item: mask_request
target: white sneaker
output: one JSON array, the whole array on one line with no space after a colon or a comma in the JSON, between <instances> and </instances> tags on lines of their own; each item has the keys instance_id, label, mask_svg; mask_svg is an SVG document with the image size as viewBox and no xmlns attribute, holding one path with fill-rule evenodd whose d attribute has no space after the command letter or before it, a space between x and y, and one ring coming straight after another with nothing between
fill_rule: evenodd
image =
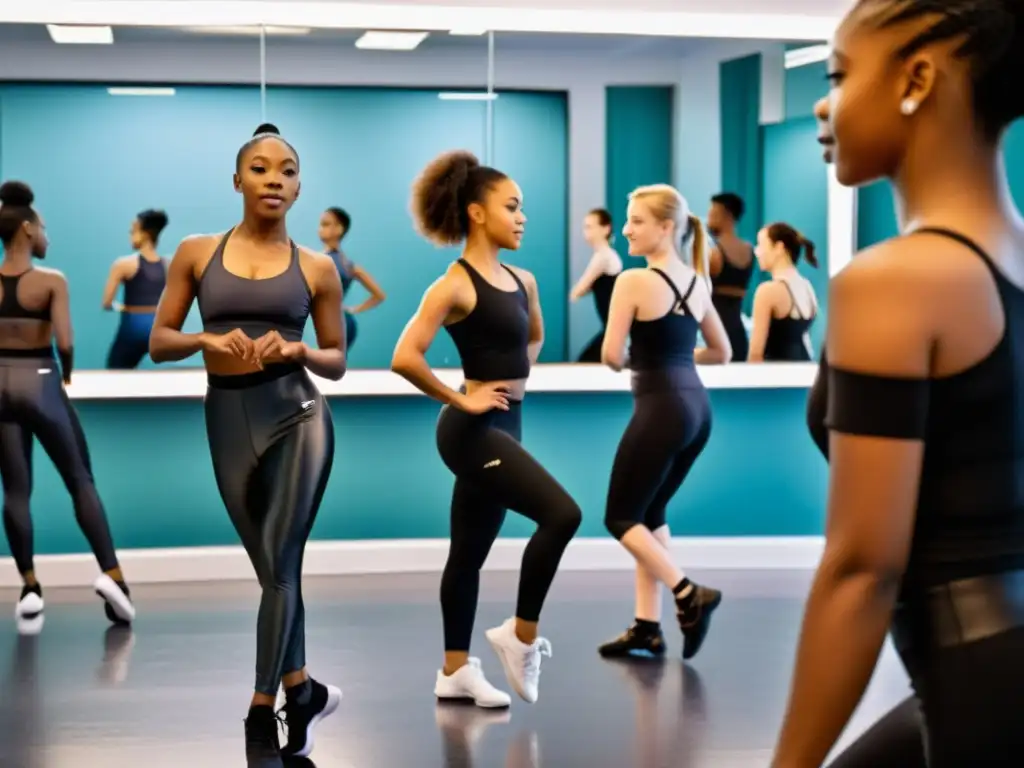
<instances>
[{"instance_id":1,"label":"white sneaker","mask_svg":"<svg viewBox=\"0 0 1024 768\"><path fill-rule=\"evenodd\" d=\"M44 601L41 595L26 586L22 591L21 596L15 610L15 616L17 620L26 619L32 619L42 614L44 607Z\"/></svg>"},{"instance_id":2,"label":"white sneaker","mask_svg":"<svg viewBox=\"0 0 1024 768\"><path fill-rule=\"evenodd\" d=\"M129 624L134 621L136 614L135 608L128 594L109 576L105 574L101 574L94 583L94 590L106 603L106 615L112 622Z\"/></svg>"},{"instance_id":3,"label":"white sneaker","mask_svg":"<svg viewBox=\"0 0 1024 768\"><path fill-rule=\"evenodd\" d=\"M497 689L488 682L481 668L481 661L472 656L465 665L449 676L445 675L443 669L438 671L434 695L439 699L472 699L477 706L485 708L495 708L510 707L511 697L506 693Z\"/></svg>"},{"instance_id":4,"label":"white sneaker","mask_svg":"<svg viewBox=\"0 0 1024 768\"><path fill-rule=\"evenodd\" d=\"M521 698L530 703L535 703L538 698L538 689L542 654L551 657L551 644L546 638L538 637L533 644L528 645L519 640L515 633L515 618L510 618L498 627L487 630L486 636L502 663L509 683Z\"/></svg>"}]
</instances>

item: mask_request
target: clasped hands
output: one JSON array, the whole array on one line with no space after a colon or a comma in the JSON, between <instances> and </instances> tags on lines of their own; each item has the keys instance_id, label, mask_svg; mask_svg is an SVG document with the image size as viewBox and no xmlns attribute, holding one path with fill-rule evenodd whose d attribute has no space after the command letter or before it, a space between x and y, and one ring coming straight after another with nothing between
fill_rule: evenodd
<instances>
[{"instance_id":1,"label":"clasped hands","mask_svg":"<svg viewBox=\"0 0 1024 768\"><path fill-rule=\"evenodd\" d=\"M262 369L266 363L295 362L303 362L306 352L306 346L302 341L292 342L286 341L277 330L273 330L256 340L252 339L240 329L235 329L225 334L204 336L204 350L231 355L251 363Z\"/></svg>"}]
</instances>

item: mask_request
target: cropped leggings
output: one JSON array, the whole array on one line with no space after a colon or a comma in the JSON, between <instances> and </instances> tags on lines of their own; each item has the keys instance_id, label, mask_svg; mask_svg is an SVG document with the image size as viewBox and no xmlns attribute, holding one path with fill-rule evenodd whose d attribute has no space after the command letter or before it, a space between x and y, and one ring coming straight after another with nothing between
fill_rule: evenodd
<instances>
[{"instance_id":1,"label":"cropped leggings","mask_svg":"<svg viewBox=\"0 0 1024 768\"><path fill-rule=\"evenodd\" d=\"M437 446L442 459L456 477L451 505L450 551L442 577L440 592L446 651L469 651L478 597L480 571L501 528L507 508L520 513L538 524L523 553L516 616L525 621L536 622L565 549L581 523L581 510L565 490L521 445L521 402L510 402L510 411L493 410L481 415L471 415L448 405L443 408L437 424Z\"/></svg>"},{"instance_id":2,"label":"cropped leggings","mask_svg":"<svg viewBox=\"0 0 1024 768\"><path fill-rule=\"evenodd\" d=\"M65 392L58 367L50 349L0 351L0 472L4 493L3 516L4 527L14 561L21 575L34 570L34 534L30 511L30 499L33 482L32 440L37 438L57 470L71 497L77 521L102 571L114 570L118 565L107 518L94 481L88 448L76 413Z\"/></svg>"},{"instance_id":3,"label":"cropped leggings","mask_svg":"<svg viewBox=\"0 0 1024 768\"><path fill-rule=\"evenodd\" d=\"M253 565L262 590L257 626L256 693L276 695L282 675L305 668L305 616L300 584L304 552L330 474L334 451L334 435L330 409L304 370L282 365L239 376L210 376L205 405L208 438L218 488L232 522Z\"/></svg>"},{"instance_id":4,"label":"cropped leggings","mask_svg":"<svg viewBox=\"0 0 1024 768\"><path fill-rule=\"evenodd\" d=\"M156 313L139 313L121 312L119 325L114 339L108 352L107 363L107 368L111 370L129 370L137 368L148 353L149 347L149 338Z\"/></svg>"},{"instance_id":5,"label":"cropped leggings","mask_svg":"<svg viewBox=\"0 0 1024 768\"><path fill-rule=\"evenodd\" d=\"M621 439L614 460L607 499L605 522L607 529L616 539L620 539L634 526L643 525L653 532L666 525L666 508L684 481L709 439L712 425L710 403L706 390L699 386L658 388L635 391L633 414Z\"/></svg>"}]
</instances>

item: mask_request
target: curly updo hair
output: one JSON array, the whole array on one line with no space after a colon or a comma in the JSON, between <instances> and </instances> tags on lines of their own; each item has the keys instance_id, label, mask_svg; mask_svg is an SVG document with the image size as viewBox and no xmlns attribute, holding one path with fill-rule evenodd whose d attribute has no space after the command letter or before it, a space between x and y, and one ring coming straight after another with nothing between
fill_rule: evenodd
<instances>
[{"instance_id":1,"label":"curly updo hair","mask_svg":"<svg viewBox=\"0 0 1024 768\"><path fill-rule=\"evenodd\" d=\"M37 222L37 215L32 207L35 199L33 190L28 184L20 181L11 180L0 185L0 243L6 246L10 244L19 230L25 222Z\"/></svg>"},{"instance_id":2,"label":"curly updo hair","mask_svg":"<svg viewBox=\"0 0 1024 768\"><path fill-rule=\"evenodd\" d=\"M503 172L481 164L477 157L469 151L460 150L444 153L429 163L413 183L411 208L416 228L425 237L439 246L451 246L462 242L469 233L468 208L470 204L483 202L486 192L499 182L508 178Z\"/></svg>"}]
</instances>

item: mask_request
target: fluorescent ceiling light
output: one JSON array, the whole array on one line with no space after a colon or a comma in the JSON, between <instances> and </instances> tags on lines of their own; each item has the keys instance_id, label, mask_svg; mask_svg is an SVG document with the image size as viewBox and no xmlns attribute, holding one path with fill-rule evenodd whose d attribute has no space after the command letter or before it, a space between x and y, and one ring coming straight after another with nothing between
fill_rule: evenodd
<instances>
[{"instance_id":1,"label":"fluorescent ceiling light","mask_svg":"<svg viewBox=\"0 0 1024 768\"><path fill-rule=\"evenodd\" d=\"M113 44L113 29L109 26L61 25L47 24L47 30L53 42L60 44Z\"/></svg>"},{"instance_id":2,"label":"fluorescent ceiling light","mask_svg":"<svg viewBox=\"0 0 1024 768\"><path fill-rule=\"evenodd\" d=\"M108 94L114 96L174 96L176 92L175 88L163 87L111 87L107 89Z\"/></svg>"},{"instance_id":3,"label":"fluorescent ceiling light","mask_svg":"<svg viewBox=\"0 0 1024 768\"><path fill-rule=\"evenodd\" d=\"M458 27L450 30L449 33L452 36L483 36L488 30L478 27Z\"/></svg>"},{"instance_id":4,"label":"fluorescent ceiling light","mask_svg":"<svg viewBox=\"0 0 1024 768\"><path fill-rule=\"evenodd\" d=\"M424 32L368 31L354 43L356 47L362 49L387 50L396 50L407 51L416 49L429 33Z\"/></svg>"},{"instance_id":5,"label":"fluorescent ceiling light","mask_svg":"<svg viewBox=\"0 0 1024 768\"><path fill-rule=\"evenodd\" d=\"M526 8L509 0L488 0L496 6L444 5L445 0L399 4L344 1L314 2L307 0L149 0L140 3L117 0L49 0L45 2L0 2L0 23L39 24L105 24L115 26L155 26L159 27L275 25L320 29L437 31L446 34L454 28L480 28L497 32L531 32L748 39L768 39L816 42L831 39L841 18L836 14L811 15L787 13L706 13L682 11L646 11L622 6L613 10L558 8Z\"/></svg>"},{"instance_id":6,"label":"fluorescent ceiling light","mask_svg":"<svg viewBox=\"0 0 1024 768\"><path fill-rule=\"evenodd\" d=\"M822 44L793 49L785 51L784 58L784 65L786 69L790 69L808 65L825 61L829 58L831 49L828 45Z\"/></svg>"},{"instance_id":7,"label":"fluorescent ceiling light","mask_svg":"<svg viewBox=\"0 0 1024 768\"><path fill-rule=\"evenodd\" d=\"M440 100L461 101L492 101L498 98L498 93L478 92L440 92L438 96Z\"/></svg>"},{"instance_id":8,"label":"fluorescent ceiling light","mask_svg":"<svg viewBox=\"0 0 1024 768\"><path fill-rule=\"evenodd\" d=\"M263 30L267 36L303 36L311 34L312 29L308 27L261 26L257 25L247 26L232 25L234 26L189 26L183 27L184 30L195 34L243 36L259 36Z\"/></svg>"}]
</instances>

